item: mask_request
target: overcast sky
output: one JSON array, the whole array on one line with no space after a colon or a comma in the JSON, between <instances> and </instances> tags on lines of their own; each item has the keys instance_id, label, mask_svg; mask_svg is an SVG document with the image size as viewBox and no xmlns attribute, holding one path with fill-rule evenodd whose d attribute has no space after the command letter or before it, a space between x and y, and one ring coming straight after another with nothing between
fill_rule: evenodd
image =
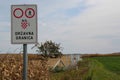
<instances>
[{"instance_id":1,"label":"overcast sky","mask_svg":"<svg viewBox=\"0 0 120 80\"><path fill-rule=\"evenodd\" d=\"M11 44L11 5L20 4L37 4L38 12L38 41L39 43L44 42L47 40L51 40L57 43L61 43L61 47L65 48L61 51L64 53L105 53L120 52L120 0L3 0L0 4L0 52L9 52L11 53L16 52L20 52L20 48L22 51L22 44L17 44L15 45ZM28 53L36 52L36 48L32 49L30 48L35 45L33 44L29 44L28 47Z\"/></svg>"}]
</instances>

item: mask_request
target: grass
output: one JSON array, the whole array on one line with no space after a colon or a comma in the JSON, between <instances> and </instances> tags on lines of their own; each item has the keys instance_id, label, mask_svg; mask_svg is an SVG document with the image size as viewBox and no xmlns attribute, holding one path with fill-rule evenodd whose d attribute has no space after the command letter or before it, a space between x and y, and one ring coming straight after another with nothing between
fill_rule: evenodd
<instances>
[{"instance_id":1,"label":"grass","mask_svg":"<svg viewBox=\"0 0 120 80\"><path fill-rule=\"evenodd\" d=\"M99 62L103 64L106 69L110 71L119 75L120 75L120 56L115 56L117 57L114 56L110 56L112 57L95 57L94 59L98 60Z\"/></svg>"},{"instance_id":2,"label":"grass","mask_svg":"<svg viewBox=\"0 0 120 80\"><path fill-rule=\"evenodd\" d=\"M116 73L112 72L105 68L103 64L100 62L96 60L92 60L89 72L88 77L92 77L91 78L90 80L120 80L119 74L118 76ZM90 79L85 79L88 80Z\"/></svg>"},{"instance_id":3,"label":"grass","mask_svg":"<svg viewBox=\"0 0 120 80\"><path fill-rule=\"evenodd\" d=\"M84 58L82 62L81 60L78 64L78 68L75 67L71 69L71 67L67 67L69 68L65 71L62 71L58 73L49 73L48 70L47 62L42 60L38 60L41 59L35 55L29 55L28 58L28 78L32 80L32 79L37 80L41 80L41 78L45 78L50 76L51 79L49 80L120 80L120 56L108 56L110 57L104 56L100 57ZM13 54L2 55L1 53L0 58L0 80L22 80L22 65L21 65L23 61L22 60L22 55L11 55ZM66 61L67 64L66 57L62 60L65 61ZM50 61L49 59L48 61Z\"/></svg>"},{"instance_id":4,"label":"grass","mask_svg":"<svg viewBox=\"0 0 120 80\"><path fill-rule=\"evenodd\" d=\"M120 63L119 65L120 61L120 57L115 56L111 56L107 57L108 56L101 56L103 57L98 57L86 58L81 62L79 62L79 66L78 70L74 69L63 72L57 73L53 73L51 76L51 80L120 80ZM87 69L89 70L86 70Z\"/></svg>"},{"instance_id":5,"label":"grass","mask_svg":"<svg viewBox=\"0 0 120 80\"><path fill-rule=\"evenodd\" d=\"M88 70L88 61L86 60L78 63L78 67L73 66L75 67L72 66L70 67L65 71L64 71L57 73L52 73L50 77L51 79L52 80L82 80L80 79L84 80L82 79L85 78L85 74L87 74ZM71 69L71 67L72 67L72 68Z\"/></svg>"},{"instance_id":6,"label":"grass","mask_svg":"<svg viewBox=\"0 0 120 80\"><path fill-rule=\"evenodd\" d=\"M107 57L108 56L101 56L103 57L99 57L89 58L90 62L90 67L88 75L85 76L89 76L85 79L88 80L120 80L120 75L119 77L120 73L120 64L119 66L120 61L120 57L111 56Z\"/></svg>"},{"instance_id":7,"label":"grass","mask_svg":"<svg viewBox=\"0 0 120 80\"><path fill-rule=\"evenodd\" d=\"M60 79L64 74L64 72L61 72L57 73L52 73L51 72L50 77L51 75L50 80L60 80Z\"/></svg>"}]
</instances>

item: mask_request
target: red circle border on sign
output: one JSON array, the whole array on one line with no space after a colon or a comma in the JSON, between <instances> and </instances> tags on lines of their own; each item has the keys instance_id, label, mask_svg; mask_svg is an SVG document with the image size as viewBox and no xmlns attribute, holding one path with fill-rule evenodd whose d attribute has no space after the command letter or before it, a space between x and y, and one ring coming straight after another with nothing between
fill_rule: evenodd
<instances>
[{"instance_id":1,"label":"red circle border on sign","mask_svg":"<svg viewBox=\"0 0 120 80\"><path fill-rule=\"evenodd\" d=\"M22 17L24 12L23 11L21 8L17 8L13 11L13 15L17 18L21 18ZM23 13L19 16L16 16L15 13L17 10L19 10Z\"/></svg>"},{"instance_id":2,"label":"red circle border on sign","mask_svg":"<svg viewBox=\"0 0 120 80\"><path fill-rule=\"evenodd\" d=\"M29 8L25 10L25 15L27 18L31 18L34 17L35 13L34 9L33 8ZM32 16L28 16L27 13L28 10L32 10L33 11L33 15Z\"/></svg>"}]
</instances>

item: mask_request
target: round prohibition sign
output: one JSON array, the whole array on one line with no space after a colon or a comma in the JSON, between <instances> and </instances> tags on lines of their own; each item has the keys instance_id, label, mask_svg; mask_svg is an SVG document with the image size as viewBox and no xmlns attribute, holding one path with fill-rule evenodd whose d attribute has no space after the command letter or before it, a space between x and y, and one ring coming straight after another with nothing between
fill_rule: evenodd
<instances>
[{"instance_id":1,"label":"round prohibition sign","mask_svg":"<svg viewBox=\"0 0 120 80\"><path fill-rule=\"evenodd\" d=\"M23 11L21 8L16 8L13 12L14 17L19 18L21 18L22 17L24 12Z\"/></svg>"},{"instance_id":2,"label":"round prohibition sign","mask_svg":"<svg viewBox=\"0 0 120 80\"><path fill-rule=\"evenodd\" d=\"M25 16L28 18L32 18L33 16L34 18L35 12L33 8L27 8L25 11Z\"/></svg>"}]
</instances>

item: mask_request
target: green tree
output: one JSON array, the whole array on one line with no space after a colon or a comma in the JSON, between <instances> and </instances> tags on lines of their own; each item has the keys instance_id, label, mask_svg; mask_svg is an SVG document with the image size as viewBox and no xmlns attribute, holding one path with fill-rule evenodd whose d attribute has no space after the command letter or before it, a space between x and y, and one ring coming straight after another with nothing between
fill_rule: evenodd
<instances>
[{"instance_id":1,"label":"green tree","mask_svg":"<svg viewBox=\"0 0 120 80\"><path fill-rule=\"evenodd\" d=\"M54 42L53 43L50 39L50 41L46 41L46 42L40 44L40 46L38 46L38 52L39 50L40 54L41 52L44 57L49 57L54 58L61 57L62 56L62 52L61 51L62 47L60 47L60 44L58 44Z\"/></svg>"}]
</instances>

